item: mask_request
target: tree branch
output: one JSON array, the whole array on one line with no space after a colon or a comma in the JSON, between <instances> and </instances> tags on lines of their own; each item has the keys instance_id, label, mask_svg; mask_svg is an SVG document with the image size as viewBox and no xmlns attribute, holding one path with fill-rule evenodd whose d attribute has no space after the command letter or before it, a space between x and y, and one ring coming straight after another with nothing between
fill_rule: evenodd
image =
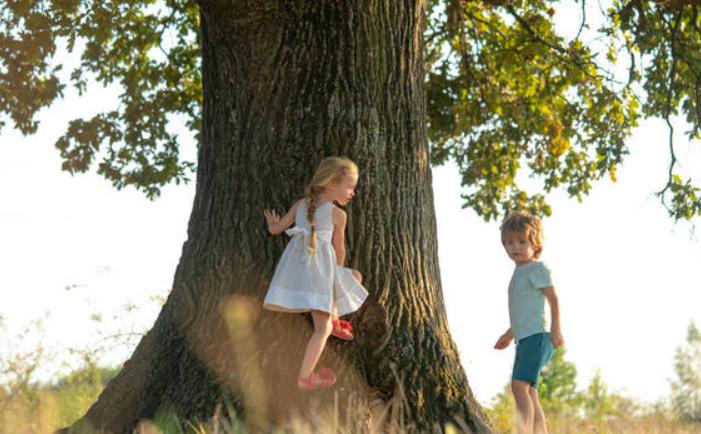
<instances>
[{"instance_id":1,"label":"tree branch","mask_svg":"<svg viewBox=\"0 0 701 434\"><path fill-rule=\"evenodd\" d=\"M506 9L513 18L532 36L534 40L543 44L549 47L554 50L559 52L563 54L569 54L565 48L558 45L552 43L544 39L535 32L527 21L517 13L515 9L511 5L507 5Z\"/></svg>"},{"instance_id":2,"label":"tree branch","mask_svg":"<svg viewBox=\"0 0 701 434\"><path fill-rule=\"evenodd\" d=\"M694 4L699 0L653 0L657 5L667 7L673 9L680 10L684 8L685 6Z\"/></svg>"},{"instance_id":3,"label":"tree branch","mask_svg":"<svg viewBox=\"0 0 701 434\"><path fill-rule=\"evenodd\" d=\"M581 8L582 14L582 20L577 34L574 41L578 41L584 28L586 25L586 17L587 19L586 10L586 0L582 0L582 4Z\"/></svg>"},{"instance_id":4,"label":"tree branch","mask_svg":"<svg viewBox=\"0 0 701 434\"><path fill-rule=\"evenodd\" d=\"M668 179L664 188L660 192L656 193L660 199L663 206L668 209L670 209L665 202L665 193L670 189L673 182L673 171L677 161L676 155L674 149L674 142L673 137L674 129L670 119L672 109L673 85L675 80L676 70L676 48L675 39L681 20L681 12L676 16L670 39L670 52L672 60L668 77L669 77L668 90L666 98L666 108L664 118L669 131L669 136L668 140L671 159L668 170Z\"/></svg>"},{"instance_id":5,"label":"tree branch","mask_svg":"<svg viewBox=\"0 0 701 434\"><path fill-rule=\"evenodd\" d=\"M521 17L511 5L507 5L506 9L513 18L530 34L534 41L538 42L546 46L559 53L558 58L566 63L571 62L575 65L586 75L592 78L598 77L593 75L584 67L587 64L592 65L598 70L599 69L595 62L584 58L584 63L580 62L572 56L572 52L570 50L546 40L536 33L527 21L522 16ZM613 78L602 76L609 80L613 81Z\"/></svg>"}]
</instances>

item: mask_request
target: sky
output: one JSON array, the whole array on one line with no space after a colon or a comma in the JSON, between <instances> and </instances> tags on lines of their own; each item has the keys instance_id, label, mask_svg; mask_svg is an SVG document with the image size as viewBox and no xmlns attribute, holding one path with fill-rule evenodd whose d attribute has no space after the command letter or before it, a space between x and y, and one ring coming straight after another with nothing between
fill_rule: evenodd
<instances>
[{"instance_id":1,"label":"sky","mask_svg":"<svg viewBox=\"0 0 701 434\"><path fill-rule=\"evenodd\" d=\"M151 201L132 189L118 191L94 173L73 176L60 170L60 158L53 144L71 118L88 116L114 106L119 89L91 85L87 96L80 98L72 90L37 117L42 124L38 133L27 138L8 128L0 131L0 309L6 341L13 351L30 350L40 341L47 351L62 352L71 347L88 348L106 344L108 360L118 364L131 354L129 345L121 345L123 333L146 331L159 311L159 297L167 296L186 235L186 227L194 196L194 184L166 187L159 199ZM618 182L599 181L581 204L559 192L548 197L555 213L544 220L545 248L541 259L549 264L560 299L567 360L577 365L579 386L584 388L597 370L610 389L651 403L668 395L675 348L683 343L690 320L701 326L701 295L697 264L701 263L701 244L690 223L672 221L653 193L664 186L668 161L667 130L661 120L644 120L627 142L631 153L618 171ZM486 223L471 210L461 208L459 177L453 165L433 169L441 275L450 328L473 391L484 405L509 382L514 346L502 351L493 350L494 342L508 328L507 287L514 266L501 247L497 222ZM685 173L701 173L701 147L679 134L676 149ZM16 337L36 319L42 319L43 331L26 338ZM194 160L194 145L186 133L182 137L184 155ZM44 367L46 376L65 367L58 358ZM683 123L677 121L677 131L684 131Z\"/></svg>"}]
</instances>

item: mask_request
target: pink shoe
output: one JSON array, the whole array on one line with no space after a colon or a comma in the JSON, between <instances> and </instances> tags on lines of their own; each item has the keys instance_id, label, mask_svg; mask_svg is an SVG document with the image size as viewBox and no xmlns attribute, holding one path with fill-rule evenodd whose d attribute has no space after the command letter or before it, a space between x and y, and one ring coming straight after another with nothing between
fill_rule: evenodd
<instances>
[{"instance_id":1,"label":"pink shoe","mask_svg":"<svg viewBox=\"0 0 701 434\"><path fill-rule=\"evenodd\" d=\"M329 387L335 384L336 380L336 375L330 368L321 368L317 374L313 372L308 376L298 378L298 388L304 391L309 391Z\"/></svg>"},{"instance_id":2,"label":"pink shoe","mask_svg":"<svg viewBox=\"0 0 701 434\"><path fill-rule=\"evenodd\" d=\"M332 323L333 327L332 330L331 335L343 340L352 340L353 338L352 329L352 325L348 321L342 320L333 320Z\"/></svg>"}]
</instances>

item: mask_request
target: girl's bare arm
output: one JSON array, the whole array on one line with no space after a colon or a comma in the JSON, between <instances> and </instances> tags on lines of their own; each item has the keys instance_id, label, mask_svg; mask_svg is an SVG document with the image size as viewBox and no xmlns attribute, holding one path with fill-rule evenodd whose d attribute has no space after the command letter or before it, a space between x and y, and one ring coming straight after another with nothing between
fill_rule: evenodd
<instances>
[{"instance_id":1,"label":"girl's bare arm","mask_svg":"<svg viewBox=\"0 0 701 434\"><path fill-rule=\"evenodd\" d=\"M332 242L336 255L338 265L343 266L346 254L345 247L345 231L347 216L343 210L336 208L333 209L332 217L334 228Z\"/></svg>"},{"instance_id":2,"label":"girl's bare arm","mask_svg":"<svg viewBox=\"0 0 701 434\"><path fill-rule=\"evenodd\" d=\"M296 211L300 201L296 201L284 216L280 217L276 211L268 209L263 210L263 213L266 219L268 231L273 235L277 235L281 233L294 223Z\"/></svg>"}]
</instances>

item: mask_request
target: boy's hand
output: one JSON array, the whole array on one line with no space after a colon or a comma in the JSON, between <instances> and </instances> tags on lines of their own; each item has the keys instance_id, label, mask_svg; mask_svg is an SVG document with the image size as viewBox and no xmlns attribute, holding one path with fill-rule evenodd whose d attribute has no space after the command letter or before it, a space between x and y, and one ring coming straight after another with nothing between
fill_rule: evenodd
<instances>
[{"instance_id":1,"label":"boy's hand","mask_svg":"<svg viewBox=\"0 0 701 434\"><path fill-rule=\"evenodd\" d=\"M501 336L500 337L494 347L496 349L501 350L507 348L513 339L511 335L507 333L506 333Z\"/></svg>"},{"instance_id":2,"label":"boy's hand","mask_svg":"<svg viewBox=\"0 0 701 434\"><path fill-rule=\"evenodd\" d=\"M556 349L561 346L564 345L564 339L562 333L558 330L554 330L556 331L551 331L550 337L552 345Z\"/></svg>"}]
</instances>

